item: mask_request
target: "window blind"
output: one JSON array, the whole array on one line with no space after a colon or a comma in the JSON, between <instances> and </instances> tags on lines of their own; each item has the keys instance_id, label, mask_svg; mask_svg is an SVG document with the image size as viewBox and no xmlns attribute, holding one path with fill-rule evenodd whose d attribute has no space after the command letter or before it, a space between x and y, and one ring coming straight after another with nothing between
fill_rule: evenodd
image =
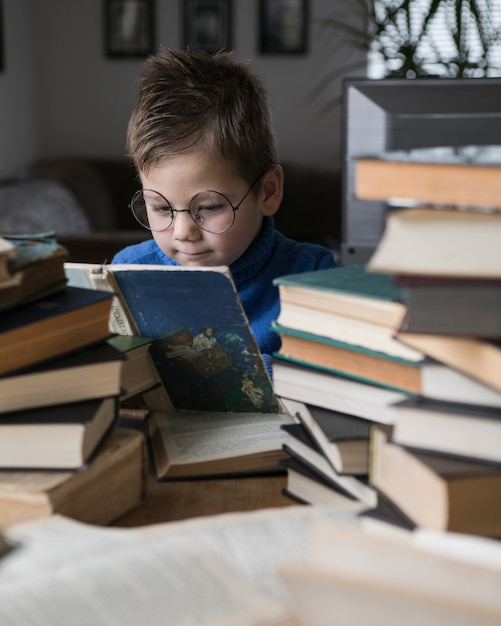
<instances>
[{"instance_id":1,"label":"window blind","mask_svg":"<svg viewBox=\"0 0 501 626\"><path fill-rule=\"evenodd\" d=\"M385 56L379 52L375 43L368 54L368 77L373 78L381 78L388 75L393 71L398 71L402 64L397 52L401 46L416 46L415 55L421 66L428 74L442 76L460 76L455 60L464 63L463 75L472 77L487 76L501 76L501 0L471 0L467 2L459 0L444 0L435 14L428 23L423 33L423 24L432 4L432 0L412 0L408 4L408 12L398 11L394 21L380 37L380 45L384 46ZM388 9L396 6L395 0L374 0L374 8L376 15L382 18ZM474 18L477 10L487 18L483 21ZM459 20L456 12L461 9ZM402 5L401 0L397 5Z\"/></svg>"}]
</instances>

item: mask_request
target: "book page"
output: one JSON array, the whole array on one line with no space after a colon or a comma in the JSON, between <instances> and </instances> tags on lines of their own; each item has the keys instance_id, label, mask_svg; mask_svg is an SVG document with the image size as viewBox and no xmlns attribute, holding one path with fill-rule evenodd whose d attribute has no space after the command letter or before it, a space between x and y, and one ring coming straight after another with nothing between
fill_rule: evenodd
<instances>
[{"instance_id":1,"label":"book page","mask_svg":"<svg viewBox=\"0 0 501 626\"><path fill-rule=\"evenodd\" d=\"M190 539L166 537L148 545L124 545L111 556L109 551L91 553L54 570L39 573L36 579L32 577L2 582L0 590L0 622L3 626L33 624L34 615L38 626L52 626L56 624L121 626L125 624L147 624L151 626L169 623L179 626L229 626L263 624L275 625L290 623L287 609L256 588L247 578L235 571L208 549Z\"/></svg>"},{"instance_id":2,"label":"book page","mask_svg":"<svg viewBox=\"0 0 501 626\"><path fill-rule=\"evenodd\" d=\"M111 272L107 272L106 265L83 263L74 263L68 262L64 264L65 272L69 286L112 292L118 294L113 298L110 313L109 324L111 332L121 335L135 335L139 334L135 323L131 314L122 298L120 296L119 289Z\"/></svg>"},{"instance_id":3,"label":"book page","mask_svg":"<svg viewBox=\"0 0 501 626\"><path fill-rule=\"evenodd\" d=\"M97 527L79 522L57 515L45 519L8 528L5 532L7 539L19 546L0 560L0 623L5 626L11 623L20 626L25 622L10 622L3 619L8 613L4 598L16 597L27 605L33 594L39 614L47 613L50 625L57 624L48 599L45 607L38 591L41 585L49 593L47 580L60 573L71 572L72 580L64 585L65 594L71 596L73 585L76 589L82 584L79 578L93 577L108 586L108 593L114 592L114 579L120 582L118 594L123 587L127 596L134 600L148 592L148 574L143 582L135 576L136 560L147 570L147 564L142 561L152 559L152 568L163 568L171 562L169 552L171 545L178 553L187 544L201 546L234 571L235 578L244 577L249 598L253 586L282 606L287 606L287 595L276 573L278 564L286 560L303 561L306 553L305 540L307 530L319 522L334 522L347 525L360 524L354 513L321 507L292 506L292 507L210 516L131 529ZM160 593L161 611L164 619L170 610L167 581L161 590L151 585L151 592ZM176 576L183 580L186 587L194 589L190 571L177 570ZM96 618L83 623L95 626L102 624L113 626L113 622L100 621ZM198 599L198 594L192 594L186 601L193 602ZM168 572L159 572L158 578L169 576ZM135 623L130 613L125 623ZM200 588L207 585L203 579L199 579ZM155 624L141 619L137 624ZM57 587L51 588L51 593L58 594ZM12 610L20 611L17 603ZM40 620L36 626L45 624ZM211 590L211 595L219 592ZM179 623L169 619L169 623Z\"/></svg>"},{"instance_id":4,"label":"book page","mask_svg":"<svg viewBox=\"0 0 501 626\"><path fill-rule=\"evenodd\" d=\"M215 459L220 459L281 449L283 444L290 436L280 428L281 424L292 423L292 419L288 414L278 413L243 413L196 411L181 411L170 413L154 413L152 418L160 430L170 464L185 464Z\"/></svg>"}]
</instances>

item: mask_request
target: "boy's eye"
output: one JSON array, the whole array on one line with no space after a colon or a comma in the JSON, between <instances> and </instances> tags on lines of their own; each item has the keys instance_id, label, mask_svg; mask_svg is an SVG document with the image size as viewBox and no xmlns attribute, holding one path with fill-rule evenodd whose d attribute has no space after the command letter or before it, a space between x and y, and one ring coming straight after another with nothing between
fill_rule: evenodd
<instances>
[{"instance_id":1,"label":"boy's eye","mask_svg":"<svg viewBox=\"0 0 501 626\"><path fill-rule=\"evenodd\" d=\"M197 207L196 208L196 212L208 213L213 212L224 209L225 208L225 204L221 202L221 203L217 204L207 205L201 205Z\"/></svg>"},{"instance_id":2,"label":"boy's eye","mask_svg":"<svg viewBox=\"0 0 501 626\"><path fill-rule=\"evenodd\" d=\"M153 205L149 207L151 211L161 214L164 213L171 214L172 210L170 206L168 205Z\"/></svg>"}]
</instances>

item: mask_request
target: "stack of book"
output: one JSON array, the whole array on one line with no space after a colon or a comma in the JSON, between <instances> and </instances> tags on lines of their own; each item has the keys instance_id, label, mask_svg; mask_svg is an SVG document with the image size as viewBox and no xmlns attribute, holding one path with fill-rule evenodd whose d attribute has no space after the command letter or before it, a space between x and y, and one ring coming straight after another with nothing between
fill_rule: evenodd
<instances>
[{"instance_id":1,"label":"stack of book","mask_svg":"<svg viewBox=\"0 0 501 626\"><path fill-rule=\"evenodd\" d=\"M98 493L87 485L87 494L81 490L93 477L109 486L99 496L112 496L111 483L120 484L115 466L124 453L131 465L142 465L144 453L138 433L132 435L134 441L113 431L117 419L122 387L123 352L109 343L109 320L112 294L66 286L64 264L67 254L52 232L34 235L10 236L0 238L0 427L0 525L56 511L72 513L75 504L86 519L110 521L110 517L124 513L133 504L128 496L125 510L123 498L111 499L102 515L92 510ZM136 506L143 488L130 491ZM43 499L51 500L50 491L58 494L51 506L41 504ZM66 497L71 491L74 501Z\"/></svg>"},{"instance_id":2,"label":"stack of book","mask_svg":"<svg viewBox=\"0 0 501 626\"><path fill-rule=\"evenodd\" d=\"M361 425L365 433L365 465L351 476L349 482L344 481L344 490L356 478L358 489L349 493L367 504L374 503L374 490L367 485L370 431L373 424L391 424L393 420L393 403L418 395L424 395L444 400L454 397L456 386L464 387L466 377L452 369L425 357L424 353L402 343L394 336L406 317L407 309L402 300L402 288L393 284L393 276L368 272L363 265L285 276L277 279L281 303L280 314L273 328L281 337L281 346L273 365L274 389L279 396L305 405L310 418L309 434L322 449L319 431L335 433L341 424L349 425L356 434ZM329 460L333 469L345 477L350 471ZM305 424L305 408L293 410L301 423ZM293 471L300 471L295 457L294 468L288 467L288 475L292 482ZM342 427L343 439L351 438ZM297 487L289 490L297 494Z\"/></svg>"},{"instance_id":3,"label":"stack of book","mask_svg":"<svg viewBox=\"0 0 501 626\"><path fill-rule=\"evenodd\" d=\"M159 481L199 477L228 476L283 472L277 461L286 456L282 446L289 436L280 426L294 421L282 407L276 396L228 267L190 267L158 265L65 263L65 269L69 284L115 294L112 309L112 326L118 334L114 339L114 343L141 342L151 343L145 353L153 364L159 386L141 395L141 406L146 408L146 426L156 476ZM139 366L139 371L144 373L145 367Z\"/></svg>"},{"instance_id":4,"label":"stack of book","mask_svg":"<svg viewBox=\"0 0 501 626\"><path fill-rule=\"evenodd\" d=\"M313 497L313 489L318 490L316 483L329 481L332 497L339 499L336 489L367 506L375 506L377 492L368 484L370 431L374 423L391 424L390 404L417 393L422 384L421 368L424 357L420 352L405 346L393 337L405 314L405 308L399 299L400 290L394 287L388 277L369 274L362 265L280 277L277 281L281 304L280 314L273 327L281 339L281 348L275 355L273 366L274 389L297 418L301 426L293 429L293 438L287 449L293 460L286 461L288 475L287 492L308 503L325 503ZM334 446L339 457L339 448L358 449L359 456L355 465L341 463L329 453ZM314 463L311 451L307 460L304 447L299 453L298 434L316 451ZM303 478L301 490L297 479L301 468L304 476L309 469L309 493Z\"/></svg>"},{"instance_id":5,"label":"stack of book","mask_svg":"<svg viewBox=\"0 0 501 626\"><path fill-rule=\"evenodd\" d=\"M306 502L323 502L312 494L318 490L316 483L330 479L330 484L370 506L375 495L408 525L430 525L424 511L433 506L429 490L411 483L409 476L417 477L416 470L403 465L403 459L390 457L395 445L403 445L409 462L419 456L410 447L433 451L433 459L419 457L421 462L427 461L428 473L439 455L447 454L446 471L465 474L482 473L486 485L497 479L498 469L490 464L501 461L497 444L501 420L497 419L501 410L501 390L495 358L501 349L495 342L473 336L430 335L404 330L414 315L412 300L408 295L414 284L422 285L425 279L407 275L373 271L374 267L353 266L277 278L282 310L273 328L281 336L281 348L275 356L273 367L274 389L279 396L296 404L294 413L303 427L293 427L293 439L287 450L293 459L288 462L288 490ZM325 438L330 429L335 430L347 420L366 422L367 440L372 437L371 445L366 445L366 472L343 469L326 453ZM487 534L501 531L475 527L470 520L453 520L447 506L438 527ZM303 479L298 480L300 470L304 475L309 468L309 492ZM394 462L394 470L377 464L384 456L385 463ZM450 355L445 359L438 346L449 346ZM365 489L350 490L354 477ZM500 514L491 505L487 520ZM415 494L422 491L427 508ZM396 493L396 487L406 499L403 503ZM306 441L313 452L306 457ZM481 481L480 474L475 483L478 490ZM391 488L385 483L386 478L393 481ZM295 442L301 435L303 444ZM387 446L380 440L386 436ZM490 315L499 316L499 309Z\"/></svg>"},{"instance_id":6,"label":"stack of book","mask_svg":"<svg viewBox=\"0 0 501 626\"><path fill-rule=\"evenodd\" d=\"M500 178L500 165L476 163L431 163L424 160L411 163L422 191L405 206L396 200L400 190L387 178L384 187L387 201L393 198L382 239L368 265L368 270L378 276L393 276L393 283L399 286L406 313L394 337L402 344L422 353L436 366L463 378L451 387L450 397L431 396L424 392L394 404L392 429L374 434L371 474L371 483L419 526L496 537L501 536L501 452L499 446L501 434L501 255L498 248L501 235L501 202L498 195L486 193L482 180ZM377 179L368 188L371 160L364 160L362 173L365 179L364 193L376 195ZM446 185L439 173L460 176L464 194L457 197L457 189ZM433 203L432 195L423 199L419 194L432 193L433 181L441 187ZM388 169L394 164L387 160L384 165Z\"/></svg>"}]
</instances>

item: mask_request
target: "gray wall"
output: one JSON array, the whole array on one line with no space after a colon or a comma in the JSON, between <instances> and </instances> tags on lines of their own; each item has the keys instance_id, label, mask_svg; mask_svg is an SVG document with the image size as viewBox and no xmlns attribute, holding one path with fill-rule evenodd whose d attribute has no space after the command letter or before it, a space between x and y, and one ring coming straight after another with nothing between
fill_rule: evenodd
<instances>
[{"instance_id":1,"label":"gray wall","mask_svg":"<svg viewBox=\"0 0 501 626\"><path fill-rule=\"evenodd\" d=\"M38 158L65 155L114 155L123 153L126 124L135 100L141 61L134 59L113 59L105 57L103 42L103 0L3 0L5 69L0 75L0 179L20 173L25 165ZM311 19L309 50L306 55L260 55L257 51L257 0L233 0L234 21L233 42L237 56L252 59L265 81L270 92L276 130L282 159L339 161L340 109L320 117L318 112L323 103L322 99L310 100L307 96L326 73L340 63L346 63L354 54L344 48L337 58L332 52L332 42L327 42ZM156 26L157 44L178 48L182 47L182 0L156 0ZM310 14L315 17L325 16L333 10L335 0L310 0ZM333 91L328 91L323 98L332 97Z\"/></svg>"}]
</instances>

